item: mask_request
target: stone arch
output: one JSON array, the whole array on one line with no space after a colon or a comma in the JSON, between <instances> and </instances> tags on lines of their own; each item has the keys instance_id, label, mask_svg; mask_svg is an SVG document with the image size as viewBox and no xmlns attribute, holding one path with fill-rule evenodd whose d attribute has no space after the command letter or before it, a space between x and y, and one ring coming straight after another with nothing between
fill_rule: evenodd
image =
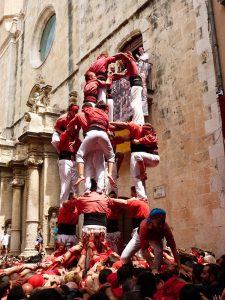
<instances>
[{"instance_id":1,"label":"stone arch","mask_svg":"<svg viewBox=\"0 0 225 300\"><path fill-rule=\"evenodd\" d=\"M137 29L137 30L132 31L132 32L125 36L117 46L117 50L118 52L125 48L126 44L130 42L136 38L136 37L141 36L142 36L142 32L141 31ZM143 44L143 41L142 42Z\"/></svg>"}]
</instances>

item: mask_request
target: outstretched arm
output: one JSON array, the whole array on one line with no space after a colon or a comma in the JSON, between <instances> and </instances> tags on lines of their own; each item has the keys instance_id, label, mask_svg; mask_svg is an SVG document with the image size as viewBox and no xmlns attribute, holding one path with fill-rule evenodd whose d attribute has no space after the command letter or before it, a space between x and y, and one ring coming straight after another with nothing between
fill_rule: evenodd
<instances>
[{"instance_id":1,"label":"outstretched arm","mask_svg":"<svg viewBox=\"0 0 225 300\"><path fill-rule=\"evenodd\" d=\"M120 121L116 122L110 122L110 125L113 125L116 129L117 130L121 130L129 128L128 127L128 123L127 122L123 122Z\"/></svg>"},{"instance_id":2,"label":"outstretched arm","mask_svg":"<svg viewBox=\"0 0 225 300\"><path fill-rule=\"evenodd\" d=\"M127 200L123 199L110 198L110 200L111 200L116 203L120 204L127 205Z\"/></svg>"}]
</instances>

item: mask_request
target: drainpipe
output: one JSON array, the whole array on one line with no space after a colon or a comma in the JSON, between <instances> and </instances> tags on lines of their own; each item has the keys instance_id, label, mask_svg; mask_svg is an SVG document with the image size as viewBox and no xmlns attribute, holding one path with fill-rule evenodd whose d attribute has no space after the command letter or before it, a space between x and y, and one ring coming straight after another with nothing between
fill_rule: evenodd
<instances>
[{"instance_id":1,"label":"drainpipe","mask_svg":"<svg viewBox=\"0 0 225 300\"><path fill-rule=\"evenodd\" d=\"M213 12L212 0L209 0L205 2L208 10L208 22L210 38L212 47L212 51L214 62L215 71L216 83L217 90L223 90L223 81L221 67L220 59L219 54L219 50L216 32L214 15Z\"/></svg>"}]
</instances>

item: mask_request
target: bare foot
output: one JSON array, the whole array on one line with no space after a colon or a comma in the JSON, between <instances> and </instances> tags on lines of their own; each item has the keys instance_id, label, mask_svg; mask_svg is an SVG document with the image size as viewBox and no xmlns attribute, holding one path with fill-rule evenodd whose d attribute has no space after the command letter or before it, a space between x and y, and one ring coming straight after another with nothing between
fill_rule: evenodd
<instances>
[{"instance_id":1,"label":"bare foot","mask_svg":"<svg viewBox=\"0 0 225 300\"><path fill-rule=\"evenodd\" d=\"M79 176L76 182L75 181L75 185L79 185L80 183L81 182L85 179L84 176Z\"/></svg>"}]
</instances>

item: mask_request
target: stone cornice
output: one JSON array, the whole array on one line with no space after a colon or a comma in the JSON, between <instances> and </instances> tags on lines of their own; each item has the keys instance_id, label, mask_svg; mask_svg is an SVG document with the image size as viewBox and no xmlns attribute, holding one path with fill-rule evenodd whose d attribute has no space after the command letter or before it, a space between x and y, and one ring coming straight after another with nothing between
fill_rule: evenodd
<instances>
[{"instance_id":1,"label":"stone cornice","mask_svg":"<svg viewBox=\"0 0 225 300\"><path fill-rule=\"evenodd\" d=\"M9 167L11 167L13 169L17 169L24 168L25 159L19 160L13 159L8 163Z\"/></svg>"},{"instance_id":2,"label":"stone cornice","mask_svg":"<svg viewBox=\"0 0 225 300\"><path fill-rule=\"evenodd\" d=\"M12 181L12 186L15 187L22 188L20 187L24 186L25 180L23 178L15 177Z\"/></svg>"},{"instance_id":3,"label":"stone cornice","mask_svg":"<svg viewBox=\"0 0 225 300\"><path fill-rule=\"evenodd\" d=\"M52 134L53 133L47 132L32 132L26 131L28 132L23 133L18 139L20 142L25 143L31 140L38 141L39 145L41 141L42 141L46 142L51 140Z\"/></svg>"}]
</instances>

